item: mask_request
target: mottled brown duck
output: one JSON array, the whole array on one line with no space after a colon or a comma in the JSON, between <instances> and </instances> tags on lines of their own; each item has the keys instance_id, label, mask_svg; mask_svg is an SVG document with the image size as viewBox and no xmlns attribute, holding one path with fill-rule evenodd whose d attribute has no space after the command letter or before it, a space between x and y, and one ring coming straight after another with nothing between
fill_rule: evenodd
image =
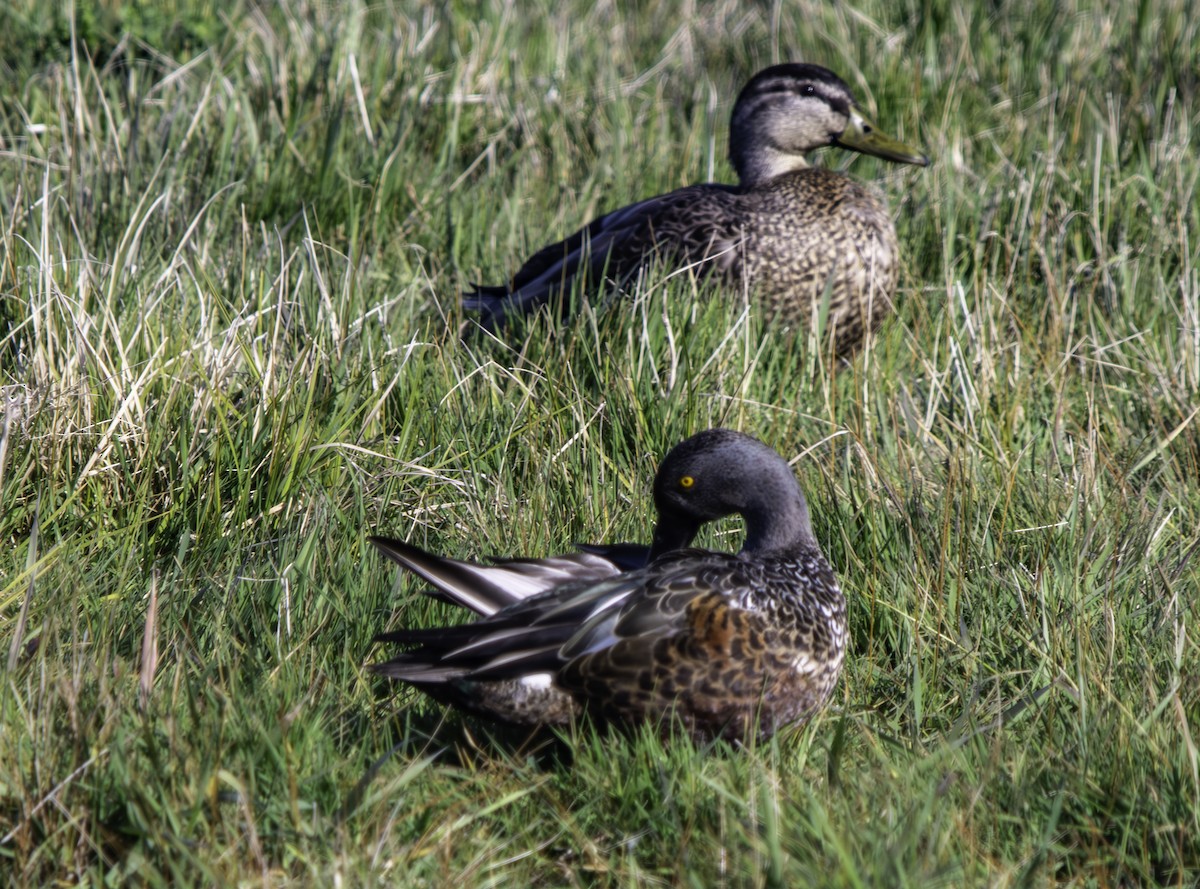
<instances>
[{"instance_id":1,"label":"mottled brown duck","mask_svg":"<svg viewBox=\"0 0 1200 889\"><path fill-rule=\"evenodd\" d=\"M392 631L376 638L411 648L371 669L473 713L517 726L566 725L585 712L606 723L669 725L672 715L696 738L764 739L785 726L806 722L826 701L839 675L847 640L845 600L837 581L814 536L806 500L787 462L770 447L747 435L718 428L695 435L675 447L661 465L653 487L658 517L647 566L628 571L606 556L595 574L567 565L568 580L532 590L513 588L500 568L442 559L400 542L372 538L385 553L432 584L446 597L484 616L460 626ZM689 548L702 524L734 513L744 517L746 537L740 553Z\"/></svg>"},{"instance_id":2,"label":"mottled brown duck","mask_svg":"<svg viewBox=\"0 0 1200 889\"><path fill-rule=\"evenodd\" d=\"M881 133L865 116L846 83L828 69L813 64L783 64L760 71L743 88L732 110L729 151L740 184L698 184L644 200L601 216L562 241L546 246L527 260L505 286L480 286L463 296L464 308L476 312L483 327L497 330L509 315L526 314L548 304L563 306L576 293L590 293L607 286L620 289L657 261L672 269L690 268L697 276L717 278L727 291L740 295L746 287L771 320L805 330L821 317L836 352L843 356L853 351L892 309L898 279L899 249L894 225L885 203L872 191L840 172L810 166L806 156L816 148L836 146L902 163L926 166L926 155Z\"/></svg>"}]
</instances>

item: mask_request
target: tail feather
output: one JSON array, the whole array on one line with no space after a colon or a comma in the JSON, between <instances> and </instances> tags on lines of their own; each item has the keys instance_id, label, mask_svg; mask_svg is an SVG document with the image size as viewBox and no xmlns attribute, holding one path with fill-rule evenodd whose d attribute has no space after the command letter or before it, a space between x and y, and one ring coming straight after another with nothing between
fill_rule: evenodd
<instances>
[{"instance_id":1,"label":"tail feather","mask_svg":"<svg viewBox=\"0 0 1200 889\"><path fill-rule=\"evenodd\" d=\"M508 306L509 293L506 287L482 285L473 282L474 291L461 293L460 300L463 309L476 315L476 321L486 331L495 332L503 328L506 317L509 313Z\"/></svg>"},{"instance_id":2,"label":"tail feather","mask_svg":"<svg viewBox=\"0 0 1200 889\"><path fill-rule=\"evenodd\" d=\"M644 566L650 549L636 544L586 545L577 552L541 559L501 559L490 565L439 557L402 541L374 536L368 539L386 556L434 586L430 593L469 609L485 620L455 626L398 629L376 635L375 641L412 646L389 660L371 667L374 672L427 688L483 680L519 679L527 673L555 672L561 665L560 651L582 622L590 618L599 600L611 600L610 586L621 585L620 574Z\"/></svg>"},{"instance_id":3,"label":"tail feather","mask_svg":"<svg viewBox=\"0 0 1200 889\"><path fill-rule=\"evenodd\" d=\"M371 542L391 559L433 585L438 596L484 616L569 582L596 581L645 565L648 548L634 544L591 545L579 546L579 552L539 559L533 558L496 559L493 564L482 564L436 556L407 543L382 537L370 537Z\"/></svg>"},{"instance_id":4,"label":"tail feather","mask_svg":"<svg viewBox=\"0 0 1200 889\"><path fill-rule=\"evenodd\" d=\"M385 662L370 665L369 669L375 674L405 681L418 686L439 686L466 677L467 671L460 667L409 661L401 656Z\"/></svg>"},{"instance_id":5,"label":"tail feather","mask_svg":"<svg viewBox=\"0 0 1200 889\"><path fill-rule=\"evenodd\" d=\"M524 598L520 589L494 582L488 575L489 567L434 555L402 541L372 535L368 540L389 558L424 579L452 601L481 615L487 616Z\"/></svg>"},{"instance_id":6,"label":"tail feather","mask_svg":"<svg viewBox=\"0 0 1200 889\"><path fill-rule=\"evenodd\" d=\"M418 628L404 628L378 633L373 638L373 642L427 647L432 646L451 649L468 643L478 635L478 630L471 630L472 624L463 624L454 626L417 629Z\"/></svg>"}]
</instances>

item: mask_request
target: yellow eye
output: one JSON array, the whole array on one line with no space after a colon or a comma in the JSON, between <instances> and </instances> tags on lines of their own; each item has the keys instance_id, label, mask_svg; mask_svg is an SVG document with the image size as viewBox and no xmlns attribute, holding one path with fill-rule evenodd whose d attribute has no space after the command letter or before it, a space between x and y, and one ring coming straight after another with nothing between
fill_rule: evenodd
<instances>
[{"instance_id":1,"label":"yellow eye","mask_svg":"<svg viewBox=\"0 0 1200 889\"><path fill-rule=\"evenodd\" d=\"M679 480L679 486L685 490L691 489L695 483L695 479L689 475L684 475Z\"/></svg>"}]
</instances>

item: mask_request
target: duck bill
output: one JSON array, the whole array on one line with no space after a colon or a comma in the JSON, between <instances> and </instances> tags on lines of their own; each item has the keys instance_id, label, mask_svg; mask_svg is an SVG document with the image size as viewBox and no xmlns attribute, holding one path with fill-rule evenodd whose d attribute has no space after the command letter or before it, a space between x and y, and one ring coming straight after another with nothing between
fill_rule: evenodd
<instances>
[{"instance_id":1,"label":"duck bill","mask_svg":"<svg viewBox=\"0 0 1200 889\"><path fill-rule=\"evenodd\" d=\"M652 542L647 562L650 562L665 554L685 548L691 544L701 525L679 518L668 522L664 517L660 517L654 531Z\"/></svg>"},{"instance_id":2,"label":"duck bill","mask_svg":"<svg viewBox=\"0 0 1200 889\"><path fill-rule=\"evenodd\" d=\"M884 134L869 120L863 114L857 106L851 106L849 124L835 143L841 147L897 162L925 166L929 164L929 158L918 150Z\"/></svg>"}]
</instances>

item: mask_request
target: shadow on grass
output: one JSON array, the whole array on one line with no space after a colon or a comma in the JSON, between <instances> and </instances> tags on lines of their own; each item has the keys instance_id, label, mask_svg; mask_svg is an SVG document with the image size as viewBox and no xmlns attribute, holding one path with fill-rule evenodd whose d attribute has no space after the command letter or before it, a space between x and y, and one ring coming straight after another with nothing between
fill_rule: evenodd
<instances>
[{"instance_id":1,"label":"shadow on grass","mask_svg":"<svg viewBox=\"0 0 1200 889\"><path fill-rule=\"evenodd\" d=\"M398 755L408 760L439 764L474 771L498 761L516 768L521 765L548 772L569 768L574 760L574 750L569 738L573 731L544 727L532 729L493 723L462 714L449 708L416 710L406 707L392 714L396 743L367 767L362 776L346 797L336 819L343 823L357 811L372 783L392 758Z\"/></svg>"}]
</instances>

